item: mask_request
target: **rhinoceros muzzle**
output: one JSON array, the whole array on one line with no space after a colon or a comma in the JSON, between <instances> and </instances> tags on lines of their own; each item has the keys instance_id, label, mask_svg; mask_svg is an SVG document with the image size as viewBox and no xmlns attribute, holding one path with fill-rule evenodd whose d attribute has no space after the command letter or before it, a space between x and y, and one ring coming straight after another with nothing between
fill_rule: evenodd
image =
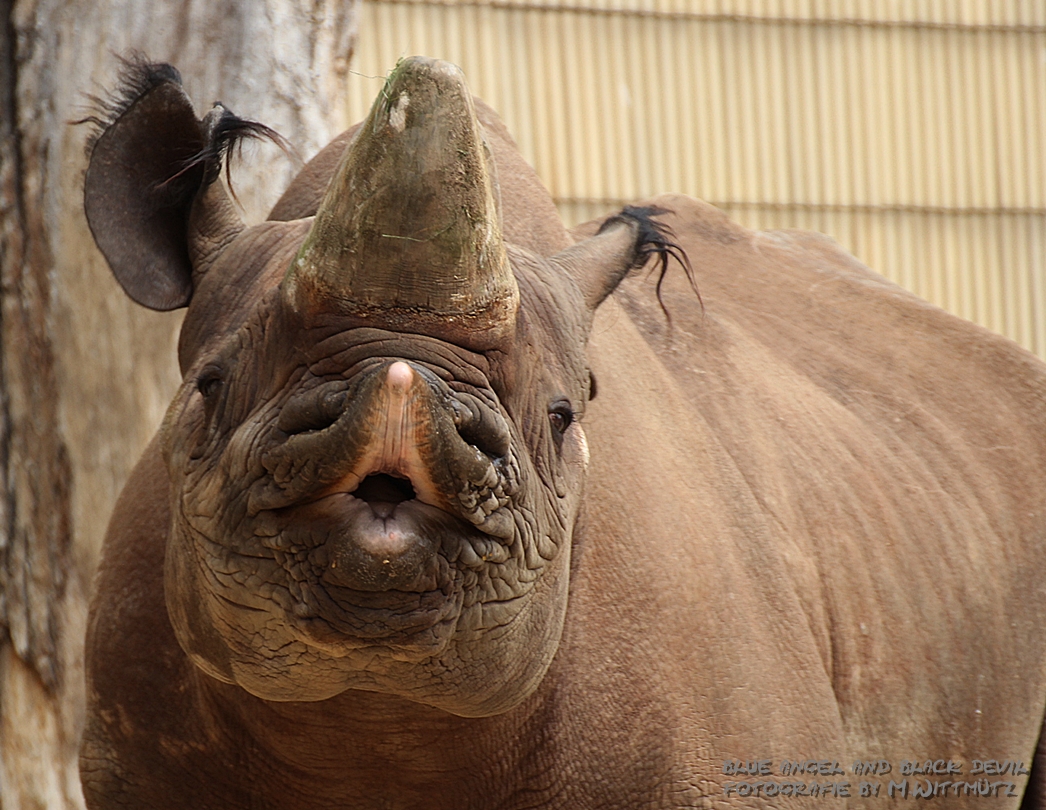
<instances>
[{"instance_id":1,"label":"rhinoceros muzzle","mask_svg":"<svg viewBox=\"0 0 1046 810\"><path fill-rule=\"evenodd\" d=\"M510 451L509 431L492 395L454 388L422 363L393 357L375 359L347 379L317 380L281 408L275 445L261 459L270 476L249 496L248 513L278 510L276 538L297 564L308 566L306 579L329 592L417 592L447 585L439 571L450 562L475 568L508 556L504 548L516 531L509 505L519 484L519 468ZM303 243L280 286L284 310L308 329L333 316L359 327L426 336L472 352L500 346L514 335L520 293L503 243L496 172L462 72L437 60L413 59L394 70L362 129L343 155Z\"/></svg>"},{"instance_id":2,"label":"rhinoceros muzzle","mask_svg":"<svg viewBox=\"0 0 1046 810\"><path fill-rule=\"evenodd\" d=\"M518 486L505 423L495 410L475 397L454 392L430 370L418 363L378 361L347 384L341 380L316 387L287 404L277 423L284 440L264 455L263 462L279 488L252 499L258 518L274 521L267 543L295 580L309 583L311 591L303 601L309 612L324 617L354 636L371 634L359 615L381 594L382 611L393 605L395 592L404 595L393 611L422 613L414 618L423 624L444 619L431 603L438 591L449 596L460 568L506 558L514 523L507 507Z\"/></svg>"}]
</instances>

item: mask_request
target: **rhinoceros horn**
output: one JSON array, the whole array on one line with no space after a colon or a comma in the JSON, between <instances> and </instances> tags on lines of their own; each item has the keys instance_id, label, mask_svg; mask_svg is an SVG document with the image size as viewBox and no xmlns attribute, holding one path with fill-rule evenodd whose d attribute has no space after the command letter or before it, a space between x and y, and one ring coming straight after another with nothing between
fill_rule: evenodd
<instances>
[{"instance_id":1,"label":"rhinoceros horn","mask_svg":"<svg viewBox=\"0 0 1046 810\"><path fill-rule=\"evenodd\" d=\"M472 348L488 348L506 336L514 323L519 294L502 241L498 193L494 169L463 74L457 67L443 61L414 57L398 63L331 180L312 227L287 276L285 285L297 307L323 312L335 311L395 331L418 332L456 341Z\"/></svg>"}]
</instances>

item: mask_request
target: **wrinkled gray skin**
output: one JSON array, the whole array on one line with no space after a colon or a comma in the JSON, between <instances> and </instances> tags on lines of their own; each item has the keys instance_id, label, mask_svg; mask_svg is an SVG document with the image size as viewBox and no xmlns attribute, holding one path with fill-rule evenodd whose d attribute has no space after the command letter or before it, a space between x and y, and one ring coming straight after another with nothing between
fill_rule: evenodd
<instances>
[{"instance_id":1,"label":"wrinkled gray skin","mask_svg":"<svg viewBox=\"0 0 1046 810\"><path fill-rule=\"evenodd\" d=\"M245 229L214 178L213 156L184 166L213 140L221 110L199 123L176 82L160 68L143 68L95 144L85 190L88 220L117 277L134 299L159 309L189 304L179 351L185 382L116 508L106 545L88 637L89 718L80 761L90 808L487 808L879 806L904 759L993 759L1033 762L1046 698L1046 519L1046 376L1042 364L1010 343L939 311L882 280L816 234L747 232L696 200L667 196L655 202L698 271L704 308L678 274L665 279L669 325L647 279L625 277L665 243L647 208L566 235L547 196L491 110L472 103L455 68L417 58L400 64L364 125L340 138L306 167L263 225ZM849 768L856 759L893 761L878 798L739 797L723 760L836 759L845 775L776 777L777 782L860 783ZM1041 767L987 799L949 793L941 806L1039 807Z\"/></svg>"}]
</instances>

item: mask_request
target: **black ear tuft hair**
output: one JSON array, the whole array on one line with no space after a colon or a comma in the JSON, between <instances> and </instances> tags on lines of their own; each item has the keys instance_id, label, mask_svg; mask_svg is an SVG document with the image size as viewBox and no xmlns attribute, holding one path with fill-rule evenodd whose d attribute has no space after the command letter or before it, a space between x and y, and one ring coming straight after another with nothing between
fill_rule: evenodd
<instances>
[{"instance_id":1,"label":"black ear tuft hair","mask_svg":"<svg viewBox=\"0 0 1046 810\"><path fill-rule=\"evenodd\" d=\"M675 240L675 235L669 226L654 218L671 212L666 209L653 206L625 206L622 211L603 222L597 234L620 222L633 223L638 229L635 245L635 256L633 266L637 268L646 265L652 257L656 257L656 261L659 266L659 275L656 287L656 292L659 304L667 319L671 322L671 317L662 299L662 285L669 268L670 260L674 259L683 270L691 287L696 295L703 311L704 307L696 282L692 265L686 252Z\"/></svg>"},{"instance_id":2,"label":"black ear tuft hair","mask_svg":"<svg viewBox=\"0 0 1046 810\"><path fill-rule=\"evenodd\" d=\"M203 183L208 186L217 179L224 163L228 181L232 154L240 154L244 140L269 140L295 161L302 162L294 147L280 134L264 124L237 116L220 102L216 102L209 114L201 122L205 142L200 150L184 160L181 166L162 185L167 185L200 166L204 169ZM148 92L165 83L182 86L181 73L171 64L151 62L140 52L131 52L128 56L117 57L121 64L117 86L107 97L88 95L92 110L91 114L69 123L75 125L90 124L93 130L85 142L85 150L89 159L101 135Z\"/></svg>"},{"instance_id":3,"label":"black ear tuft hair","mask_svg":"<svg viewBox=\"0 0 1046 810\"><path fill-rule=\"evenodd\" d=\"M68 123L75 125L90 124L93 130L85 142L85 150L89 158L98 141L107 129L113 124L141 98L151 90L167 82L181 86L182 80L180 72L170 64L151 62L140 52L132 52L126 56L119 56L120 66L116 87L106 96L88 95L90 113L83 118Z\"/></svg>"},{"instance_id":4,"label":"black ear tuft hair","mask_svg":"<svg viewBox=\"0 0 1046 810\"><path fill-rule=\"evenodd\" d=\"M634 269L645 266L651 257L655 257L660 267L660 274L657 285L657 298L666 317L671 323L671 318L662 300L662 285L672 258L681 265L693 289L697 293L693 269L685 251L676 241L672 229L655 218L670 211L656 207L626 206L618 213L604 221L595 235L582 240L551 257L551 261L559 266L576 282L590 313L594 312L600 305Z\"/></svg>"},{"instance_id":5,"label":"black ear tuft hair","mask_svg":"<svg viewBox=\"0 0 1046 810\"><path fill-rule=\"evenodd\" d=\"M201 150L185 160L179 174L190 171L200 166L204 167L204 183L210 186L217 178L224 163L227 181L231 190L230 166L232 155L241 153L243 143L248 140L267 140L278 146L286 155L300 162L300 158L287 140L277 132L264 124L237 116L218 101L202 122L205 132L205 143Z\"/></svg>"}]
</instances>

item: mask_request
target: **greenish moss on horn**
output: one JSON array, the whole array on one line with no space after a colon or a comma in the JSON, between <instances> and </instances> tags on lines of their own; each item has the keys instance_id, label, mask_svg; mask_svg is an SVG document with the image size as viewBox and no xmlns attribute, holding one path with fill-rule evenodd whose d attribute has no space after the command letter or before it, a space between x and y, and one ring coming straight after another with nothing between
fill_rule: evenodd
<instances>
[{"instance_id":1,"label":"greenish moss on horn","mask_svg":"<svg viewBox=\"0 0 1046 810\"><path fill-rule=\"evenodd\" d=\"M352 144L346 150L303 245L288 272L284 285L297 308L345 314L397 331L417 331L483 349L507 337L514 325L519 293L503 245L497 184L493 166L464 76L458 68L446 62L414 56L397 64Z\"/></svg>"}]
</instances>

